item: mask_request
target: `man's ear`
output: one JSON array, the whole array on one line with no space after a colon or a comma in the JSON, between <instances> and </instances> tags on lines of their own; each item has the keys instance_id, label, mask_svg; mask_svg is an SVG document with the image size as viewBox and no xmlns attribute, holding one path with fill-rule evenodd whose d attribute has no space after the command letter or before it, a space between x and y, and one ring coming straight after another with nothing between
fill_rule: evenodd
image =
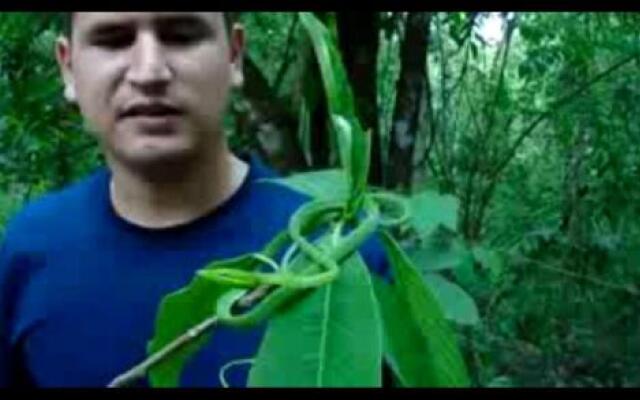
<instances>
[{"instance_id":1,"label":"man's ear","mask_svg":"<svg viewBox=\"0 0 640 400\"><path fill-rule=\"evenodd\" d=\"M245 33L242 25L235 23L231 29L229 38L230 48L231 74L231 82L234 87L240 87L244 84L243 65L243 60L245 48Z\"/></svg>"},{"instance_id":2,"label":"man's ear","mask_svg":"<svg viewBox=\"0 0 640 400\"><path fill-rule=\"evenodd\" d=\"M56 49L55 47L56 58L63 81L64 85L64 95L67 101L74 103L76 102L76 94L72 72L71 57L71 45L68 38L63 36L58 38L56 42Z\"/></svg>"}]
</instances>

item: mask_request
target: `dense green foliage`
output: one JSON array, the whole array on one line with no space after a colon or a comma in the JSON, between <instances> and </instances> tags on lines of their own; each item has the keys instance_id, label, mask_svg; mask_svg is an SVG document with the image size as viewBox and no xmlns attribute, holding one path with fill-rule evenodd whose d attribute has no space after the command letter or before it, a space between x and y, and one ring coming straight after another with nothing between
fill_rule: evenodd
<instances>
[{"instance_id":1,"label":"dense green foliage","mask_svg":"<svg viewBox=\"0 0 640 400\"><path fill-rule=\"evenodd\" d=\"M377 121L363 125L374 133L372 168L383 172L369 183L410 194L415 224L412 229L393 232L406 248L409 258L423 269L423 278L456 328L475 386L630 386L639 384L640 331L638 327L640 241L639 200L640 129L633 116L640 114L640 20L637 14L593 13L519 13L504 15L505 36L492 44L480 34L490 17L482 13L381 13L374 16L378 51L376 68L375 99L368 98L358 79L362 66L348 67L359 113L368 105L376 110ZM7 219L28 199L76 180L102 162L93 139L85 132L76 111L64 102L52 48L62 21L56 14L4 13L0 15L0 167L0 237ZM285 173L336 166L347 156L339 154L330 129L318 121L330 120L312 46L294 13L246 13L240 17L247 29L246 88L234 96L226 122L231 143L236 149L257 151ZM348 34L342 14L319 13L336 39ZM408 43L424 60L410 60L402 46ZM429 41L413 43L416 29L426 29ZM416 343L415 350L429 352L425 343Z\"/></svg>"}]
</instances>

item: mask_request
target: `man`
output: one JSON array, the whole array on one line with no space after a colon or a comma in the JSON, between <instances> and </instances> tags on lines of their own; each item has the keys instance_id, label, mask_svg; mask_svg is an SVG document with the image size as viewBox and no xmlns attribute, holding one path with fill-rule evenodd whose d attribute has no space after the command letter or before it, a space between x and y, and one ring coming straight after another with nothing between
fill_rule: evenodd
<instances>
[{"instance_id":1,"label":"man","mask_svg":"<svg viewBox=\"0 0 640 400\"><path fill-rule=\"evenodd\" d=\"M0 386L105 386L117 375L144 359L146 342L152 337L155 314L161 298L187 284L195 271L211 260L228 258L261 249L275 234L285 228L290 214L308 199L280 186L256 182L261 178L275 175L255 158L233 155L226 143L221 121L230 89L242 85L243 30L239 25L227 26L222 13L80 12L73 14L71 34L58 40L56 54L64 82L64 96L77 104L103 150L108 166L64 190L46 195L26 206L9 224L0 256ZM264 329L217 328L210 344L187 365L180 383L184 386L220 386L216 372L231 360L252 357L258 348ZM230 368L226 377L232 386L245 386L249 366ZM366 257L369 266L381 272L384 266L382 255L367 244Z\"/></svg>"}]
</instances>

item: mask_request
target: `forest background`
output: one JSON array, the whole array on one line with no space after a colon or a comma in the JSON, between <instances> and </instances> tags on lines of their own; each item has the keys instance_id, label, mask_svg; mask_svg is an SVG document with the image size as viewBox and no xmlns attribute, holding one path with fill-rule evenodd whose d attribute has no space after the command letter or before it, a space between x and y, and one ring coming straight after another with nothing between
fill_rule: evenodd
<instances>
[{"instance_id":1,"label":"forest background","mask_svg":"<svg viewBox=\"0 0 640 400\"><path fill-rule=\"evenodd\" d=\"M640 386L640 317L639 310L640 244L640 123L640 13L322 12L316 14L330 29L338 43L356 100L359 117L372 133L372 160L369 183L408 195L422 224L420 238L405 238L404 243L454 325L475 386ZM104 162L91 135L87 134L79 115L61 96L62 90L52 47L65 22L59 13L0 13L0 242L8 220L28 201L82 178ZM335 166L338 160L327 126L326 100L313 51L295 13L245 12L238 15L248 34L244 88L232 96L225 124L230 143L237 152L255 152L284 175Z\"/></svg>"}]
</instances>

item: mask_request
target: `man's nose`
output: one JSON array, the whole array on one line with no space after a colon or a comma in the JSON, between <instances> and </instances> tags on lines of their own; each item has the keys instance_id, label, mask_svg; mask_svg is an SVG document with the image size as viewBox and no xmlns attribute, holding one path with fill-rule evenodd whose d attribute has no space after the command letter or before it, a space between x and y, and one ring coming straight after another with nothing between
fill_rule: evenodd
<instances>
[{"instance_id":1,"label":"man's nose","mask_svg":"<svg viewBox=\"0 0 640 400\"><path fill-rule=\"evenodd\" d=\"M132 52L131 61L126 76L127 81L132 85L141 90L148 92L150 91L155 92L165 90L173 75L171 68L166 57L165 50L162 45L152 33L141 33L137 39Z\"/></svg>"}]
</instances>

